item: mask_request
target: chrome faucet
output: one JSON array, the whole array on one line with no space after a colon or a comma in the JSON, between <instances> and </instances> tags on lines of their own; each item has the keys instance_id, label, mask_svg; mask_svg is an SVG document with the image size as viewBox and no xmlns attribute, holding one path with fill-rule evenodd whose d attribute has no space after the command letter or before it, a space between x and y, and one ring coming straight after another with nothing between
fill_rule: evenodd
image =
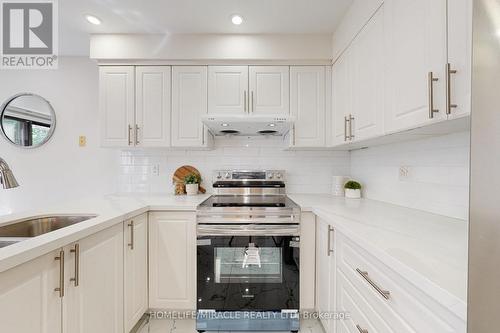
<instances>
[{"instance_id":1,"label":"chrome faucet","mask_svg":"<svg viewBox=\"0 0 500 333\"><path fill-rule=\"evenodd\" d=\"M9 189L14 188L19 186L19 185L12 172L7 163L0 156L0 182L1 186L5 189Z\"/></svg>"}]
</instances>

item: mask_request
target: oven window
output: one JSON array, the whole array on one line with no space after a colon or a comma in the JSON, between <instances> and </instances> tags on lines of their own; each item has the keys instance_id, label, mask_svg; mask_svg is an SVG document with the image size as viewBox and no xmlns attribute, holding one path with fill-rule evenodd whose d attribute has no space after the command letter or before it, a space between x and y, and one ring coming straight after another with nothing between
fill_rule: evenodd
<instances>
[{"instance_id":1,"label":"oven window","mask_svg":"<svg viewBox=\"0 0 500 333\"><path fill-rule=\"evenodd\" d=\"M279 247L255 247L253 243L246 247L214 247L215 283L283 283L282 268L282 249Z\"/></svg>"}]
</instances>

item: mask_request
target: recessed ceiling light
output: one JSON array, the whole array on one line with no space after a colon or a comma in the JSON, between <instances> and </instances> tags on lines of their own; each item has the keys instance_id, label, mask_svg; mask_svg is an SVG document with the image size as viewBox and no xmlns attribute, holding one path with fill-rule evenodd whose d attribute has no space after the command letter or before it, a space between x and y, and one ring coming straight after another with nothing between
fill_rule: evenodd
<instances>
[{"instance_id":1,"label":"recessed ceiling light","mask_svg":"<svg viewBox=\"0 0 500 333\"><path fill-rule=\"evenodd\" d=\"M267 126L271 127L275 127L276 125L273 123L271 123Z\"/></svg>"},{"instance_id":2,"label":"recessed ceiling light","mask_svg":"<svg viewBox=\"0 0 500 333\"><path fill-rule=\"evenodd\" d=\"M86 20L90 23L94 25L99 25L103 22L97 17L92 15L85 15Z\"/></svg>"},{"instance_id":3,"label":"recessed ceiling light","mask_svg":"<svg viewBox=\"0 0 500 333\"><path fill-rule=\"evenodd\" d=\"M243 20L242 16L236 14L231 16L231 20L234 25L238 25L242 24Z\"/></svg>"},{"instance_id":4,"label":"recessed ceiling light","mask_svg":"<svg viewBox=\"0 0 500 333\"><path fill-rule=\"evenodd\" d=\"M226 123L222 123L221 126L223 127L227 127L230 125Z\"/></svg>"}]
</instances>

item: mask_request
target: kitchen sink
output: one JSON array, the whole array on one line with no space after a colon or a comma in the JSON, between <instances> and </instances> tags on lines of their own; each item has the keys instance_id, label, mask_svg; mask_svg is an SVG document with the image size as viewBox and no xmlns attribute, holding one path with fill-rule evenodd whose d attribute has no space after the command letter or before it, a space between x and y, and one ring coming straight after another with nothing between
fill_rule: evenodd
<instances>
[{"instance_id":1,"label":"kitchen sink","mask_svg":"<svg viewBox=\"0 0 500 333\"><path fill-rule=\"evenodd\" d=\"M32 217L18 221L8 225L0 226L0 248L13 244L26 239L27 238L35 237L41 235L69 226L97 217L97 215L58 215L60 216L51 215L47 216Z\"/></svg>"}]
</instances>

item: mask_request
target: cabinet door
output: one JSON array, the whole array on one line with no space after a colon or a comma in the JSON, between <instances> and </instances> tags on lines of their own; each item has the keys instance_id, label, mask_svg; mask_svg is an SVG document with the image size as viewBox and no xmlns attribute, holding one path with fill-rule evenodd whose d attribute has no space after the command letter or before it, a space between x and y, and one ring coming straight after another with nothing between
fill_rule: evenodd
<instances>
[{"instance_id":1,"label":"cabinet door","mask_svg":"<svg viewBox=\"0 0 500 333\"><path fill-rule=\"evenodd\" d=\"M351 66L350 49L347 49L344 53L333 66L332 73L332 122L333 120L332 129L332 143L334 146L348 142L348 131L346 119L352 112L351 94L352 90L352 73Z\"/></svg>"},{"instance_id":2,"label":"cabinet door","mask_svg":"<svg viewBox=\"0 0 500 333\"><path fill-rule=\"evenodd\" d=\"M76 243L79 247L79 253L72 252L66 265L66 278L67 284L63 312L63 332L74 333L124 333L124 300L123 296L124 290L123 280L124 276L123 263L124 259L123 238L123 225L119 224L88 237ZM79 277L78 286L72 279L77 271ZM69 253L76 245L72 245L64 252ZM79 260L75 260L77 254Z\"/></svg>"},{"instance_id":3,"label":"cabinet door","mask_svg":"<svg viewBox=\"0 0 500 333\"><path fill-rule=\"evenodd\" d=\"M154 212L149 215L150 226L149 231L149 241L150 268L149 283L150 287L149 304L150 308L185 310L196 310L196 222L194 213L164 213Z\"/></svg>"},{"instance_id":4,"label":"cabinet door","mask_svg":"<svg viewBox=\"0 0 500 333\"><path fill-rule=\"evenodd\" d=\"M148 310L148 218L146 213L123 223L125 232L124 243L125 253L124 272L125 270L124 279L125 291L124 295L125 317L125 332L130 332L131 330L141 318L144 313Z\"/></svg>"},{"instance_id":5,"label":"cabinet door","mask_svg":"<svg viewBox=\"0 0 500 333\"><path fill-rule=\"evenodd\" d=\"M172 147L202 147L207 145L207 134L204 126L201 120L202 115L207 114L207 66L174 66L172 70L173 79L172 94Z\"/></svg>"},{"instance_id":6,"label":"cabinet door","mask_svg":"<svg viewBox=\"0 0 500 333\"><path fill-rule=\"evenodd\" d=\"M413 128L446 119L444 100L444 67L447 60L446 55L446 0L423 0L419 1L407 0L386 0L384 5L386 18L387 56L387 87L386 104L387 114L386 119L388 132L395 132ZM430 117L430 91L431 85L434 93L433 101L435 110L440 110ZM428 79L428 72L432 72L437 81L431 84Z\"/></svg>"},{"instance_id":7,"label":"cabinet door","mask_svg":"<svg viewBox=\"0 0 500 333\"><path fill-rule=\"evenodd\" d=\"M456 108L451 108L448 117L451 119L461 117L470 114L471 108L471 85L472 59L472 13L473 1L467 0L454 0L448 2L448 60L451 70L456 70L456 73L450 75L450 104L455 104Z\"/></svg>"},{"instance_id":8,"label":"cabinet door","mask_svg":"<svg viewBox=\"0 0 500 333\"><path fill-rule=\"evenodd\" d=\"M252 66L249 68L250 106L250 112L257 115L268 114L289 114L289 97L290 93L289 78L289 66Z\"/></svg>"},{"instance_id":9,"label":"cabinet door","mask_svg":"<svg viewBox=\"0 0 500 333\"><path fill-rule=\"evenodd\" d=\"M99 104L100 112L101 144L105 147L126 147L134 145L133 133L135 124L134 109L135 91L134 66L101 66L99 70Z\"/></svg>"},{"instance_id":10,"label":"cabinet door","mask_svg":"<svg viewBox=\"0 0 500 333\"><path fill-rule=\"evenodd\" d=\"M4 272L0 273L0 331L4 332L27 333L54 333L61 332L61 299L58 292L53 289L59 287L59 261L54 260L59 254L59 252L48 254Z\"/></svg>"},{"instance_id":11,"label":"cabinet door","mask_svg":"<svg viewBox=\"0 0 500 333\"><path fill-rule=\"evenodd\" d=\"M385 61L384 56L384 10L383 5L358 35L351 46L352 50L351 54L352 60L352 105L353 121L351 125L352 128L353 140L360 140L383 135L384 115L384 65Z\"/></svg>"},{"instance_id":12,"label":"cabinet door","mask_svg":"<svg viewBox=\"0 0 500 333\"><path fill-rule=\"evenodd\" d=\"M248 110L248 66L208 66L208 114L245 114Z\"/></svg>"},{"instance_id":13,"label":"cabinet door","mask_svg":"<svg viewBox=\"0 0 500 333\"><path fill-rule=\"evenodd\" d=\"M326 116L325 107L326 98L325 93L325 66L294 66L290 68L291 82L290 81L291 92L291 103L290 101L291 114L296 117L292 137L291 145L294 147L324 147L326 142L325 133L325 120Z\"/></svg>"},{"instance_id":14,"label":"cabinet door","mask_svg":"<svg viewBox=\"0 0 500 333\"><path fill-rule=\"evenodd\" d=\"M325 221L318 218L316 226L316 293L316 307L318 312L323 313L330 313L334 308L334 301L332 297L334 289L334 269L335 269L333 257L332 244L333 231L330 230L330 225ZM321 322L324 328L326 333L334 332L334 324L332 319L321 318Z\"/></svg>"},{"instance_id":15,"label":"cabinet door","mask_svg":"<svg viewBox=\"0 0 500 333\"><path fill-rule=\"evenodd\" d=\"M135 137L137 146L148 147L169 147L171 134L170 130L171 108L171 67L167 66L141 66L136 68L136 118Z\"/></svg>"}]
</instances>

